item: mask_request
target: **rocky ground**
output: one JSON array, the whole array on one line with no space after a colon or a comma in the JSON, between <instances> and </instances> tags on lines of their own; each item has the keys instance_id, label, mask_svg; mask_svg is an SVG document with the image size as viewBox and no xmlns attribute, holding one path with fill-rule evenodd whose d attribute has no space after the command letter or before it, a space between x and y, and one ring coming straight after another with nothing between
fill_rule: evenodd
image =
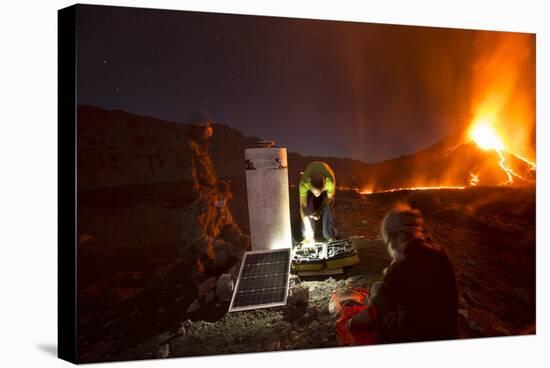
<instances>
[{"instance_id":1,"label":"rocky ground","mask_svg":"<svg viewBox=\"0 0 550 368\"><path fill-rule=\"evenodd\" d=\"M423 211L434 240L446 246L455 267L460 293L460 318L461 338L535 333L535 188L473 188L465 190L406 191L365 195L340 191L336 202L337 226L342 236L364 236L358 244L360 263L333 277L302 278L298 286L308 290L307 302L282 307L227 314L228 302L220 302L213 291L198 292L189 281L189 268L185 261L176 260L176 245L181 230L180 217L191 198L186 182L95 190L81 193L79 197L79 326L78 341L80 350L79 361L83 362L316 348L337 346L332 320L327 308L331 293L338 287L368 287L379 278L390 260L383 245L377 240L380 223L384 213L399 201L407 202ZM244 185L234 181L234 199L231 205L236 220L246 231L248 226ZM290 206L295 214L296 204L294 200Z\"/></svg>"}]
</instances>

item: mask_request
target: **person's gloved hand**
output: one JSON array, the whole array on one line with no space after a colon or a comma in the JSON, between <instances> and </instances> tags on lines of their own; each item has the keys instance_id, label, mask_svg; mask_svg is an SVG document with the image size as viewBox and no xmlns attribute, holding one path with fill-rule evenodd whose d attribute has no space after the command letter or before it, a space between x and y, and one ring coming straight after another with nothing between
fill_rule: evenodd
<instances>
[{"instance_id":1,"label":"person's gloved hand","mask_svg":"<svg viewBox=\"0 0 550 368\"><path fill-rule=\"evenodd\" d=\"M242 234L240 238L239 243L244 249L250 249L250 238L248 235L244 234Z\"/></svg>"},{"instance_id":2,"label":"person's gloved hand","mask_svg":"<svg viewBox=\"0 0 550 368\"><path fill-rule=\"evenodd\" d=\"M314 239L314 232L311 226L311 224L309 220L308 221L304 215L303 221L303 225L304 227L303 232L304 242L307 243L312 242Z\"/></svg>"},{"instance_id":3,"label":"person's gloved hand","mask_svg":"<svg viewBox=\"0 0 550 368\"><path fill-rule=\"evenodd\" d=\"M320 215L317 213L315 213L309 216L309 217L314 220L317 221L320 219Z\"/></svg>"}]
</instances>

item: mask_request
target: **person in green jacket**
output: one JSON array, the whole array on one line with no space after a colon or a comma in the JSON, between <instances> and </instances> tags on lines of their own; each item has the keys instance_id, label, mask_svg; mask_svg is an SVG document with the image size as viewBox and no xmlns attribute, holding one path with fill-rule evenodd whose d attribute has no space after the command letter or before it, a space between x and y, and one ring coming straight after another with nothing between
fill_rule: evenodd
<instances>
[{"instance_id":1,"label":"person in green jacket","mask_svg":"<svg viewBox=\"0 0 550 368\"><path fill-rule=\"evenodd\" d=\"M314 230L316 221L322 220L322 233L324 238L328 241L333 240L338 233L334 227L335 214L334 209L334 200L336 189L336 184L334 172L329 165L323 162L312 162L308 164L301 177L299 185L300 207L300 212L302 223L302 233L304 238L304 242L312 242L315 238Z\"/></svg>"}]
</instances>

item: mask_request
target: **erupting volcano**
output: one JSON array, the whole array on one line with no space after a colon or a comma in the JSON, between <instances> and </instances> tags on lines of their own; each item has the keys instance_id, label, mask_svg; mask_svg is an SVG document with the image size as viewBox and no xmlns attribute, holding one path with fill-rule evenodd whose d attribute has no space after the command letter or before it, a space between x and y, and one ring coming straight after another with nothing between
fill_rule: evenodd
<instances>
[{"instance_id":1,"label":"erupting volcano","mask_svg":"<svg viewBox=\"0 0 550 368\"><path fill-rule=\"evenodd\" d=\"M506 176L506 181L502 182L501 185L510 185L516 183L532 183L535 179L534 177L536 169L535 163L531 162L524 158L516 154L506 151L502 141L493 127L488 122L480 122L473 126L470 134L473 141L483 150L495 152L499 158L499 167ZM477 185L480 181L480 175L473 171L471 175L470 185ZM513 163L514 160L519 162ZM518 163L520 167L518 169Z\"/></svg>"},{"instance_id":2,"label":"erupting volcano","mask_svg":"<svg viewBox=\"0 0 550 368\"><path fill-rule=\"evenodd\" d=\"M459 127L447 137L435 145L417 153L382 162L377 164L366 165L359 178L369 184L356 186L361 194L369 194L375 192L385 192L405 190L446 189L462 189L473 186L522 186L535 184L536 178L536 164L519 154L509 150L495 127L486 120L476 120L471 125Z\"/></svg>"},{"instance_id":3,"label":"erupting volcano","mask_svg":"<svg viewBox=\"0 0 550 368\"><path fill-rule=\"evenodd\" d=\"M356 176L354 183L339 183L349 187L356 187L363 193L409 189L429 189L452 188L461 189L473 186L517 186L534 185L536 178L534 64L534 40L524 35L501 34L495 37L480 35L476 37L468 70L468 76L464 80L468 87L463 94L464 98L460 114L442 113L440 119L442 125L453 127L449 134L431 147L403 156L374 164L365 165L362 170L356 164L353 168L361 174L349 173ZM402 119L403 128L412 126L420 128L423 122L405 115ZM456 89L456 83L451 87L441 86L443 93L451 95ZM406 133L406 139L415 139L415 134Z\"/></svg>"}]
</instances>

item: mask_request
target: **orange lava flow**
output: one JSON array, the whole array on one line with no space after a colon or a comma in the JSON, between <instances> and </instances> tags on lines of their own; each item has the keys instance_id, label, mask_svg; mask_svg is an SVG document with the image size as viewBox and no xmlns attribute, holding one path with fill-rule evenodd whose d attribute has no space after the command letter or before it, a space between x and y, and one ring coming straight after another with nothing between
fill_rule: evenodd
<instances>
[{"instance_id":1,"label":"orange lava flow","mask_svg":"<svg viewBox=\"0 0 550 368\"><path fill-rule=\"evenodd\" d=\"M476 186L479 182L479 176L475 174L471 173L470 174L470 180L469 184L472 186Z\"/></svg>"},{"instance_id":2,"label":"orange lava flow","mask_svg":"<svg viewBox=\"0 0 550 368\"><path fill-rule=\"evenodd\" d=\"M499 166L500 166L503 171L504 171L508 178L509 179L505 182L500 184L502 185L513 184L514 181L513 178L516 177L523 179L511 169L507 167L506 166L506 160L504 156L501 151L502 150L496 149L495 150L498 154L500 158Z\"/></svg>"},{"instance_id":3,"label":"orange lava flow","mask_svg":"<svg viewBox=\"0 0 550 368\"><path fill-rule=\"evenodd\" d=\"M494 150L498 155L500 159L499 166L506 175L507 180L499 185L509 185L514 183L514 178L526 181L522 176L517 173L511 168L507 166L506 159L503 153L504 152L513 156L529 165L531 170L535 170L536 166L534 163L516 154L504 150L504 145L500 137L492 126L492 124L482 119L472 126L470 133L472 139L482 150ZM477 185L480 179L478 175L471 173L470 185L473 186Z\"/></svg>"},{"instance_id":4,"label":"orange lava flow","mask_svg":"<svg viewBox=\"0 0 550 368\"><path fill-rule=\"evenodd\" d=\"M374 192L371 190L359 190L358 193L362 195L372 194Z\"/></svg>"},{"instance_id":5,"label":"orange lava flow","mask_svg":"<svg viewBox=\"0 0 550 368\"><path fill-rule=\"evenodd\" d=\"M532 162L521 156L514 153L508 152L508 153L512 155L518 159L528 164L529 165L531 170L536 170L536 163Z\"/></svg>"},{"instance_id":6,"label":"orange lava flow","mask_svg":"<svg viewBox=\"0 0 550 368\"><path fill-rule=\"evenodd\" d=\"M465 187L463 186L429 186L425 187L412 187L396 188L385 190L378 191L374 192L369 192L365 194L380 193L384 193L402 191L406 191L427 190L432 190L453 189L465 189Z\"/></svg>"}]
</instances>

